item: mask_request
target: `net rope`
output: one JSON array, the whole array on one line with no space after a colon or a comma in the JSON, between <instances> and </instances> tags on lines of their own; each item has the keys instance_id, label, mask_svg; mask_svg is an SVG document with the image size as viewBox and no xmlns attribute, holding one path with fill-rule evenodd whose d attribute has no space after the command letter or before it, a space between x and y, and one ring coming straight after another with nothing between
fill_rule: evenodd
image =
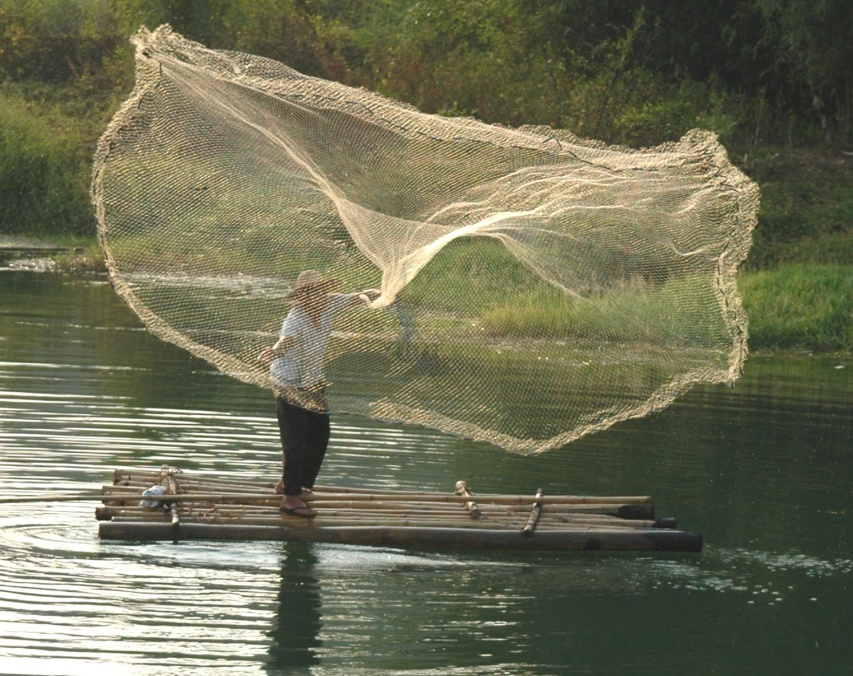
<instances>
[{"instance_id":1,"label":"net rope","mask_svg":"<svg viewBox=\"0 0 853 676\"><path fill-rule=\"evenodd\" d=\"M136 85L99 140L91 188L100 238L114 288L156 336L180 346L241 381L271 388L269 372L257 354L275 341L288 305L285 299L301 270L312 269L339 281L341 292L377 287L382 294L367 307L348 310L334 325L324 364L330 410L421 425L528 454L555 448L620 421L661 410L695 383L733 383L747 354L747 322L735 284L737 269L749 250L758 207L757 186L732 165L713 133L693 129L678 141L643 150L609 146L546 127L508 128L468 119L431 116L371 92L303 75L279 63L253 55L208 49L164 27L136 33Z\"/></svg>"}]
</instances>

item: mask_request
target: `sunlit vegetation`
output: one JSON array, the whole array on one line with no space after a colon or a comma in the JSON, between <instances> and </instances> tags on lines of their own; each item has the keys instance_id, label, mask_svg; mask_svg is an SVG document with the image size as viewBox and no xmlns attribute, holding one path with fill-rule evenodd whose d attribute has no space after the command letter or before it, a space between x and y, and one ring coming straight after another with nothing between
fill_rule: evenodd
<instances>
[{"instance_id":1,"label":"sunlit vegetation","mask_svg":"<svg viewBox=\"0 0 853 676\"><path fill-rule=\"evenodd\" d=\"M374 90L430 113L474 116L489 123L548 125L567 129L580 136L637 147L672 141L694 126L715 131L730 151L731 159L762 186L762 207L742 289L750 315L753 345L779 346L796 344L849 349L851 318L843 300L853 261L850 225L853 214L853 84L853 15L846 0L727 0L671 2L648 0L538 2L534 0L488 0L476 3L447 0L71 0L0 0L0 234L93 237L94 220L88 194L93 148L110 117L133 86L133 50L127 39L143 24L152 29L167 22L179 33L213 48L241 50L279 60L304 73ZM497 303L497 290L484 280L477 296L494 327L511 321ZM832 309L812 295L818 290L832 300ZM408 292L414 297L429 291L415 285ZM774 297L771 288L791 290ZM511 266L506 274L526 274Z\"/></svg>"},{"instance_id":2,"label":"sunlit vegetation","mask_svg":"<svg viewBox=\"0 0 853 676\"><path fill-rule=\"evenodd\" d=\"M778 268L744 276L739 284L747 310L754 319L750 326L751 342L754 347L765 348L792 347L829 350L853 350L853 266L795 264L783 265Z\"/></svg>"}]
</instances>

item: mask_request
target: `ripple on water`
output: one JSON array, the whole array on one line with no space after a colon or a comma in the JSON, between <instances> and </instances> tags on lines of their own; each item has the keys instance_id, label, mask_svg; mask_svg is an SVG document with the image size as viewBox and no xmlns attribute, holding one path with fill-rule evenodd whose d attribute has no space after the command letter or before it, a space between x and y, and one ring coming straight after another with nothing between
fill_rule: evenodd
<instances>
[{"instance_id":1,"label":"ripple on water","mask_svg":"<svg viewBox=\"0 0 853 676\"><path fill-rule=\"evenodd\" d=\"M853 574L853 561L844 558L824 559L798 553L773 553L745 549L717 550L706 546L703 565L676 561L656 560L650 568L650 574L654 577L653 588L686 589L698 592L732 593L741 594L747 604L763 603L771 605L780 603L787 597L795 593L802 596L803 576L818 581ZM816 602L818 598L810 597L810 602Z\"/></svg>"},{"instance_id":2,"label":"ripple on water","mask_svg":"<svg viewBox=\"0 0 853 676\"><path fill-rule=\"evenodd\" d=\"M808 577L821 578L853 574L853 560L844 558L824 559L801 553L792 552L781 554L740 549L736 549L727 552L726 558L733 563L741 562L767 568L770 572L804 572Z\"/></svg>"},{"instance_id":3,"label":"ripple on water","mask_svg":"<svg viewBox=\"0 0 853 676\"><path fill-rule=\"evenodd\" d=\"M267 642L264 632L275 612L274 601L278 578L280 547L262 546L236 547L113 545L98 542L93 514L95 503L30 504L0 508L0 628L0 654L21 673L92 673L88 666L111 663L120 674L122 662L136 665L133 671L176 662L211 667L224 658L238 671L242 655L256 656ZM49 660L50 666L39 671L40 660Z\"/></svg>"}]
</instances>

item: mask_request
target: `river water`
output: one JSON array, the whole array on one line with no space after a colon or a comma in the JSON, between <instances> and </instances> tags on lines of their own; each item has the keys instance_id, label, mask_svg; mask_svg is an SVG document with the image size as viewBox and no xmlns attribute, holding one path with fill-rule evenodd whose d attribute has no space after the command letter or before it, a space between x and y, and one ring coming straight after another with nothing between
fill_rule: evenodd
<instances>
[{"instance_id":1,"label":"river water","mask_svg":"<svg viewBox=\"0 0 853 676\"><path fill-rule=\"evenodd\" d=\"M270 394L223 377L199 360L150 336L116 297L104 277L71 277L6 268L0 272L0 514L0 674L252 674L261 673L554 674L575 673L849 674L853 569L851 490L853 483L853 360L848 356L752 356L735 388L700 386L658 415L627 423L538 457L515 457L498 449L425 430L337 415L322 483L449 491L462 478L477 492L652 494L659 516L677 516L681 528L705 535L702 554L511 553L482 551L418 551L319 544L193 542L144 544L98 541L94 500L9 502L9 498L94 491L111 482L113 468L173 465L197 472L274 480L280 460Z\"/></svg>"}]
</instances>

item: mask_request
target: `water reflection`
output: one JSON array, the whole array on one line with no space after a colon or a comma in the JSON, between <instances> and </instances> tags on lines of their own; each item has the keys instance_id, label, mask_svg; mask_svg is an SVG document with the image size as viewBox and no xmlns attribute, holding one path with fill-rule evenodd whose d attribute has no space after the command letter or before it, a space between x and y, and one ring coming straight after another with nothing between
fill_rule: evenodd
<instances>
[{"instance_id":1,"label":"water reflection","mask_svg":"<svg viewBox=\"0 0 853 676\"><path fill-rule=\"evenodd\" d=\"M309 544L299 543L288 547L283 560L280 572L280 585L278 593L278 612L272 623L271 638L267 668L268 673L281 674L283 670L320 664L319 648L323 645L320 635L322 628L320 586L314 571L318 559Z\"/></svg>"}]
</instances>

